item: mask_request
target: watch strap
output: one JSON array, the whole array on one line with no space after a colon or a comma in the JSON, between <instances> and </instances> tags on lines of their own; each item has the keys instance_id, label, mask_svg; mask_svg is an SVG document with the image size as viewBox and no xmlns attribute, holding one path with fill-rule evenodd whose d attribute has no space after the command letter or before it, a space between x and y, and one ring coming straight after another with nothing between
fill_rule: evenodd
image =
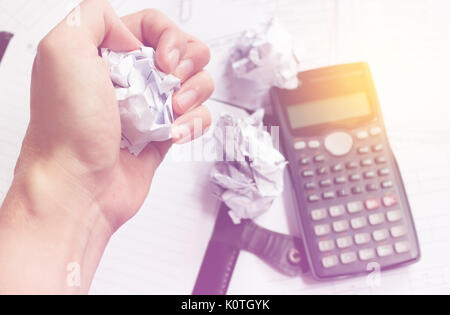
<instances>
[{"instance_id":1,"label":"watch strap","mask_svg":"<svg viewBox=\"0 0 450 315\"><path fill-rule=\"evenodd\" d=\"M219 211L213 233L207 248L193 292L193 294L226 294L228 287L240 250L244 250L253 253L275 269L284 274L290 276L296 276L308 270L308 264L305 258L305 253L303 245L300 239L296 237L274 232L259 226L251 220L244 220L239 224L234 224L231 219L228 213L229 209L223 204Z\"/></svg>"}]
</instances>

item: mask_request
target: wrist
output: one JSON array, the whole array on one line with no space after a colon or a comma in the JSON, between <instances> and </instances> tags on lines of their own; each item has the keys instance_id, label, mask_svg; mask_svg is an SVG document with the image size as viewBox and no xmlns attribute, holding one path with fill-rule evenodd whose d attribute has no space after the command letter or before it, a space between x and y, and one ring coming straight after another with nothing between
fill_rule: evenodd
<instances>
[{"instance_id":1,"label":"wrist","mask_svg":"<svg viewBox=\"0 0 450 315\"><path fill-rule=\"evenodd\" d=\"M0 257L12 253L7 260L15 262L11 265L6 266L6 270L20 266L32 274L23 275L22 285L14 291L23 292L22 289L36 291L64 293L87 292L96 268L106 245L112 233L110 226L94 197L81 185L56 163L34 160L33 163L28 163L25 170L18 166L13 182L0 212ZM5 269L0 274L0 280ZM0 282L0 291L3 289Z\"/></svg>"}]
</instances>

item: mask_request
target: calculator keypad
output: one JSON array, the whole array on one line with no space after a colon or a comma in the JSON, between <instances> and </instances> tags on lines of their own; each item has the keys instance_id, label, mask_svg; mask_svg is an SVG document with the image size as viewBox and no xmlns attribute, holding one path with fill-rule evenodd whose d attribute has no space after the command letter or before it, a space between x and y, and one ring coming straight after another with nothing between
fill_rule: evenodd
<instances>
[{"instance_id":1,"label":"calculator keypad","mask_svg":"<svg viewBox=\"0 0 450 315\"><path fill-rule=\"evenodd\" d=\"M382 129L377 126L364 130L360 130L353 133L335 133L333 137L326 137L323 142L316 139L296 142L294 146L299 152L299 160L300 176L304 182L304 189L307 202L320 260L323 268L330 269L340 265L346 265L407 253L411 250L411 245L407 237L408 231L403 221L404 217L399 202L383 142L381 138ZM333 139L341 142L338 144L332 143ZM328 148L333 147L334 155ZM345 146L339 149L339 145Z\"/></svg>"}]
</instances>

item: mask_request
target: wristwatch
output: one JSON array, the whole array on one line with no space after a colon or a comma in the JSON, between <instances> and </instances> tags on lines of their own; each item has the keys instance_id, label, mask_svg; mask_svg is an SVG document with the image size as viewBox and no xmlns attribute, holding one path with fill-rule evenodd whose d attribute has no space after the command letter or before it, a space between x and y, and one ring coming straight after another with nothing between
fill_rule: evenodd
<instances>
[{"instance_id":1,"label":"wristwatch","mask_svg":"<svg viewBox=\"0 0 450 315\"><path fill-rule=\"evenodd\" d=\"M251 220L244 220L239 224L234 224L231 219L228 213L229 209L223 203L218 214L212 236L208 245L193 292L194 295L221 295L226 294L233 271L240 251L243 250L253 253L272 267L282 273L289 276L296 276L308 271L308 266L302 241L297 237L286 235L268 230L259 226Z\"/></svg>"}]
</instances>

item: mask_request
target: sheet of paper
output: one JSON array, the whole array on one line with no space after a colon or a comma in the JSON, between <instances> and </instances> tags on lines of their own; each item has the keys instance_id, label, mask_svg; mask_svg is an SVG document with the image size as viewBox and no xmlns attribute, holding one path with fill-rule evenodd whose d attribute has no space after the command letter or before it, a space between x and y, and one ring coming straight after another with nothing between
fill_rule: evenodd
<instances>
[{"instance_id":1,"label":"sheet of paper","mask_svg":"<svg viewBox=\"0 0 450 315\"><path fill-rule=\"evenodd\" d=\"M294 35L304 39L306 56L304 67L322 66L337 62L368 60L374 75L391 141L400 165L412 206L422 250L422 260L414 265L382 274L380 287L368 286L366 277L320 284L308 277L290 279L280 275L250 254L241 253L229 289L230 294L246 293L297 294L320 293L417 293L450 292L450 277L448 247L450 239L450 219L447 208L450 189L450 152L448 120L450 116L449 98L446 86L450 80L449 46L442 41L448 28L449 5L446 0L410 1L326 0L303 1L291 0L269 1L267 8L276 3L276 15L282 19ZM139 214L119 231L110 242L92 286L92 293L191 293L214 221L215 202L206 192L209 173L208 165L199 162L193 163L166 161L158 173L149 198ZM31 67L37 42L73 5L74 1L48 0L0 0L0 28L16 33L0 66L0 191L2 200L12 179L13 169L28 120L28 95ZM255 1L219 0L210 1L194 0L192 15L188 22L177 22L208 42L213 50L213 64L209 69L220 79L214 69L220 69L220 57L226 58L226 42L249 24L245 17L252 14ZM260 218L258 223L280 232L296 232L292 212L294 203L286 173L284 197L276 200L272 209ZM178 1L135 1L113 0L112 3L122 15L149 6L159 7L177 21L179 16ZM209 105L216 114L227 107L210 101ZM203 8L206 1L215 8Z\"/></svg>"}]
</instances>

